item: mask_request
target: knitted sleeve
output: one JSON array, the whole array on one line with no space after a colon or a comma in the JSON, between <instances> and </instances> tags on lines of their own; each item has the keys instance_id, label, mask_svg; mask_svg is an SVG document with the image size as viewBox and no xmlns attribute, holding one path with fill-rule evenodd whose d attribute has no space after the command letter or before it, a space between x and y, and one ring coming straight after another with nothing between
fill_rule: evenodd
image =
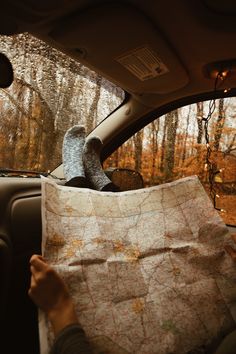
<instances>
[{"instance_id":1,"label":"knitted sleeve","mask_svg":"<svg viewBox=\"0 0 236 354\"><path fill-rule=\"evenodd\" d=\"M59 333L55 339L54 344L51 350L50 354L92 354L92 351L87 340L84 332L82 328L77 324L73 324L66 327Z\"/></svg>"}]
</instances>

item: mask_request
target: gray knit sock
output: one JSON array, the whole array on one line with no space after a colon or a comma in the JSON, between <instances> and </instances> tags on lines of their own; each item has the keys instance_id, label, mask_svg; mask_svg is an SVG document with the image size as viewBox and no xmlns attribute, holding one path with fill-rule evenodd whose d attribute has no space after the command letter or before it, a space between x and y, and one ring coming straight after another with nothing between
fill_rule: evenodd
<instances>
[{"instance_id":1,"label":"gray knit sock","mask_svg":"<svg viewBox=\"0 0 236 354\"><path fill-rule=\"evenodd\" d=\"M72 186L83 187L87 187L82 157L83 148L85 140L85 127L80 125L76 125L71 128L67 130L64 137L62 154L63 162L64 175L66 180L66 185Z\"/></svg>"},{"instance_id":2,"label":"gray knit sock","mask_svg":"<svg viewBox=\"0 0 236 354\"><path fill-rule=\"evenodd\" d=\"M99 191L119 191L119 188L113 184L111 180L107 177L102 168L100 161L100 154L102 147L102 142L99 137L93 137L86 139L83 150L83 162L85 167L86 177L90 180L91 187Z\"/></svg>"}]
</instances>

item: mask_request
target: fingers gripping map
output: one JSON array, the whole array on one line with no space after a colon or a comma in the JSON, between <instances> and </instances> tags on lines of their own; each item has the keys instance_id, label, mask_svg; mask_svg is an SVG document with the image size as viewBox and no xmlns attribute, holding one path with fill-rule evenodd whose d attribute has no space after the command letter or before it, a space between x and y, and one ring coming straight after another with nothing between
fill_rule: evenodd
<instances>
[{"instance_id":1,"label":"fingers gripping map","mask_svg":"<svg viewBox=\"0 0 236 354\"><path fill-rule=\"evenodd\" d=\"M212 205L198 178L191 176L168 184L132 191L115 193L61 186L47 178L42 179L43 254L46 259L64 278L75 301L80 322L94 348L94 353L137 353L141 354L198 353L236 321L235 301L236 297L236 272L234 263L224 250L224 245L231 242L225 225ZM40 313L39 327L40 331L41 354L48 353L53 341L53 335L46 318Z\"/></svg>"}]
</instances>

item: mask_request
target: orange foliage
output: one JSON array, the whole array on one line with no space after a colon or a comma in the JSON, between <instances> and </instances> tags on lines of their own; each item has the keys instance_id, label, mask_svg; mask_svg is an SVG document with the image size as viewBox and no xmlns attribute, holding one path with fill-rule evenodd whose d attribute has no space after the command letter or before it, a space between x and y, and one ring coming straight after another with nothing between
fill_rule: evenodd
<instances>
[{"instance_id":1,"label":"orange foliage","mask_svg":"<svg viewBox=\"0 0 236 354\"><path fill-rule=\"evenodd\" d=\"M212 151L210 158L211 162L214 163L216 168L219 172L216 176L214 186L216 192L220 197L217 201L217 207L225 210L219 213L226 223L236 225L236 155L232 154L225 154L220 151ZM183 137L179 136L176 140L174 166L172 173L171 180L174 180L184 177L193 175L197 175L201 181L207 193L209 193L208 173L206 163L206 146L203 144L193 144L193 140L189 141L192 137L186 142L188 144L187 148L183 144ZM147 143L142 152L142 164L140 172L143 178L145 187L169 182L170 180L166 180L164 172L161 169L161 148L157 149L157 153L153 157L152 145ZM130 143L126 143L107 159L104 164L104 169L111 167L128 168L134 170L135 162L134 146ZM183 161L183 149L187 150L185 159Z\"/></svg>"}]
</instances>

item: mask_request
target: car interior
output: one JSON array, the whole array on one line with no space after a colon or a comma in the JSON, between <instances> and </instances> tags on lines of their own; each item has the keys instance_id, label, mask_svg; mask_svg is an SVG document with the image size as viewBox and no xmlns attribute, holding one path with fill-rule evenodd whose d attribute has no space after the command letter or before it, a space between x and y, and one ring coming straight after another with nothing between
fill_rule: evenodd
<instances>
[{"instance_id":1,"label":"car interior","mask_svg":"<svg viewBox=\"0 0 236 354\"><path fill-rule=\"evenodd\" d=\"M28 34L54 50L54 65L61 59L59 53L94 72L120 89L122 98L113 109L88 131L88 136L97 136L102 140L101 163L105 162L124 143L155 119L181 107L203 101L234 98L236 93L236 4L234 0L221 1L217 0L181 1L172 0L160 1L124 0L120 1L98 0L51 0L36 2L32 0L9 0L1 4L0 21L1 46L8 37L12 42L8 54L4 49L0 49L6 56L0 57L1 102L9 96L7 89L19 75L10 54L14 47L14 37ZM32 254L41 252L41 175L49 176L61 184L65 183L62 161L57 160L57 166L31 171L27 166L19 168L4 165L0 157L0 285L1 353L12 353L18 350L26 354L39 353L38 310L28 297L28 291L30 279L29 260ZM105 164L107 176L121 186L121 190L144 188L142 173L117 166L111 167ZM235 106L231 114L232 125L231 152L230 168L233 176L230 181L231 195L235 197L236 184L235 151ZM230 232L235 233L236 223L230 222L228 226ZM9 148L6 143L0 155L7 154ZM0 128L0 137L4 141L4 129ZM56 139L48 142L53 150ZM12 126L9 120L8 135ZM36 45L33 49L37 54L38 49ZM26 35L24 45L28 45ZM20 49L20 40L17 45Z\"/></svg>"}]
</instances>

